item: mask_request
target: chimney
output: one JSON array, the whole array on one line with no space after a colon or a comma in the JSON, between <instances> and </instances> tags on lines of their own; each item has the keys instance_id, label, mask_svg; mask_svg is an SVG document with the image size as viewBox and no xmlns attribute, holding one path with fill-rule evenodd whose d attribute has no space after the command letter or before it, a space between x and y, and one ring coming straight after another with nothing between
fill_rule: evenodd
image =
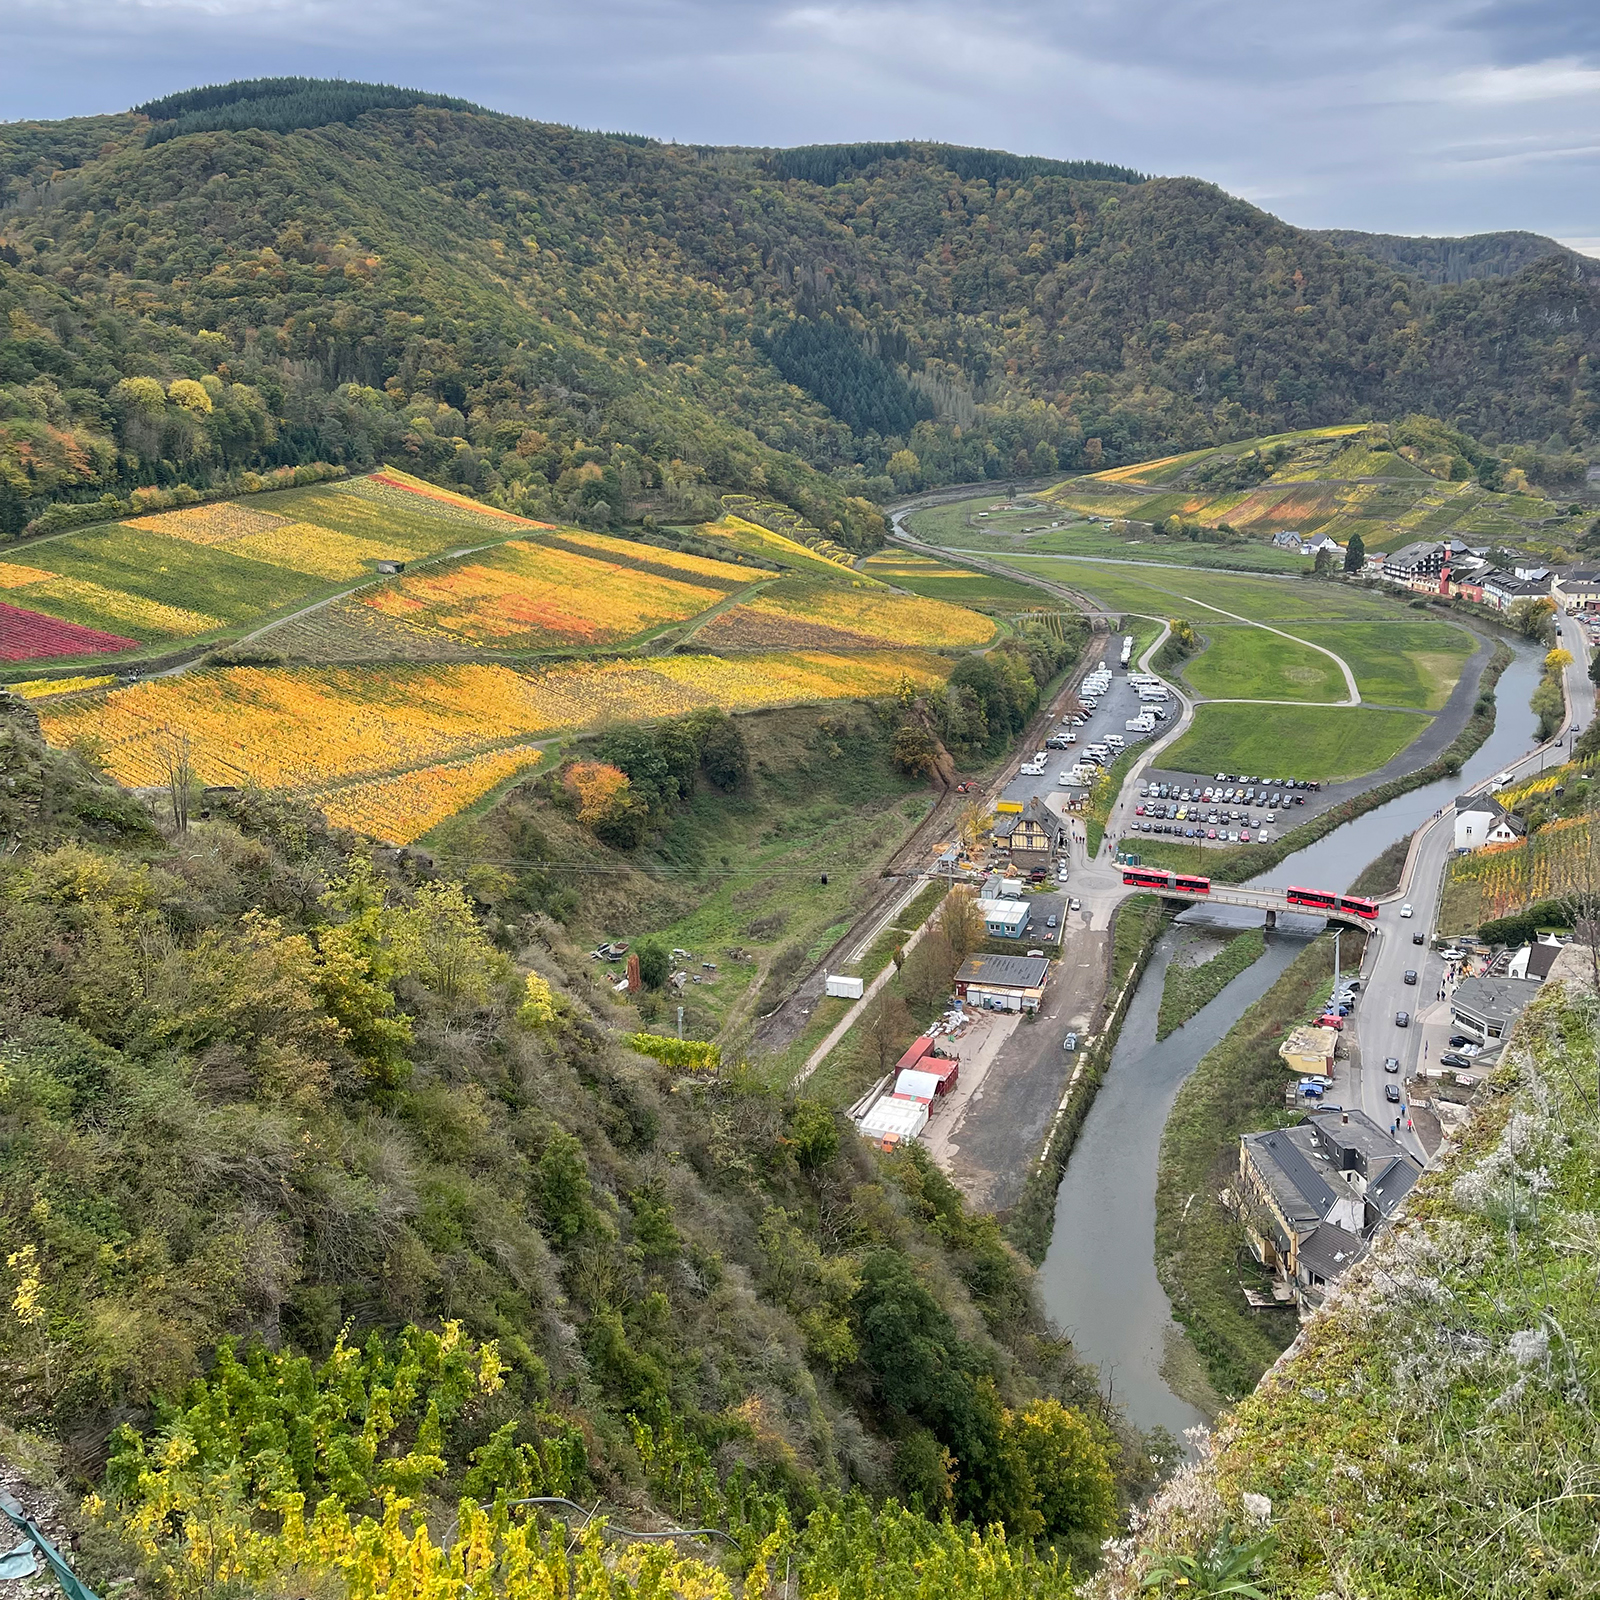
<instances>
[{"instance_id":1,"label":"chimney","mask_svg":"<svg viewBox=\"0 0 1600 1600\"><path fill-rule=\"evenodd\" d=\"M1349 1122L1349 1115L1346 1111L1342 1116L1342 1123L1347 1126Z\"/></svg>"}]
</instances>

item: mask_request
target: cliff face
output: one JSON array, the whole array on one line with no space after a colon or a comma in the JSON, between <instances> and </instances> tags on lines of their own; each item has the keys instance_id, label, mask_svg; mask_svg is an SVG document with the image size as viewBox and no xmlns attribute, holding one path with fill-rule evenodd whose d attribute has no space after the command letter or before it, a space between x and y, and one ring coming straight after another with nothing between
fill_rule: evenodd
<instances>
[{"instance_id":1,"label":"cliff face","mask_svg":"<svg viewBox=\"0 0 1600 1600\"><path fill-rule=\"evenodd\" d=\"M1176 1552L1217 1560L1254 1538L1267 1541L1254 1581L1274 1596L1471 1594L1475 1599L1592 1594L1600 1577L1594 1506L1600 1493L1600 1424L1594 1411L1599 1347L1600 1145L1596 1073L1600 1012L1588 950L1571 947L1526 1014L1460 1141L1420 1183L1405 1214L1210 1441L1202 1459L1167 1485L1109 1561L1095 1588L1100 1596L1129 1596Z\"/></svg>"}]
</instances>

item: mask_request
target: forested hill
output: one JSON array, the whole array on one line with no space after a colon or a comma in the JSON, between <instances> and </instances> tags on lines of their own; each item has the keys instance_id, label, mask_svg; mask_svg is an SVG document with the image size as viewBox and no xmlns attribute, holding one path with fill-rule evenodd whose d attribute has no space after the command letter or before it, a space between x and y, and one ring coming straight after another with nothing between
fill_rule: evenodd
<instances>
[{"instance_id":1,"label":"forested hill","mask_svg":"<svg viewBox=\"0 0 1600 1600\"><path fill-rule=\"evenodd\" d=\"M1321 236L1335 245L1419 276L1431 284L1457 284L1475 279L1512 276L1534 263L1556 255L1573 262L1576 255L1554 239L1524 231L1510 230L1460 237L1412 237L1347 230L1322 230Z\"/></svg>"},{"instance_id":2,"label":"forested hill","mask_svg":"<svg viewBox=\"0 0 1600 1600\"><path fill-rule=\"evenodd\" d=\"M167 98L137 113L0 127L0 317L0 530L14 534L56 501L124 497L137 485L215 485L278 464L397 461L526 513L605 523L648 514L676 522L710 514L718 490L753 491L790 502L824 530L859 548L877 539L876 502L920 484L1099 466L1286 428L1425 410L1489 439L1587 442L1600 398L1600 267L1566 254L1535 260L1510 276L1439 285L1276 219L1199 181L915 143L770 151L689 148L545 125L381 88L284 80Z\"/></svg>"}]
</instances>

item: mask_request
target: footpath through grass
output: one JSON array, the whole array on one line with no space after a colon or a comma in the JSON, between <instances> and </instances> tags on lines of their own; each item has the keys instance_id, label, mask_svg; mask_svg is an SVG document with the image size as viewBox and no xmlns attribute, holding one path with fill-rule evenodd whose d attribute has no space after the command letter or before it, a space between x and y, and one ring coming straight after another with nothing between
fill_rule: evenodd
<instances>
[{"instance_id":1,"label":"footpath through grass","mask_svg":"<svg viewBox=\"0 0 1600 1600\"><path fill-rule=\"evenodd\" d=\"M1299 1326L1293 1310L1257 1312L1246 1304L1242 1286L1265 1287L1263 1273L1248 1253L1242 1225L1223 1208L1217 1195L1237 1170L1239 1134L1290 1123L1299 1115L1284 1108L1283 1090L1288 1074L1276 1051L1288 1029L1305 1019L1331 982L1333 939L1325 935L1312 943L1218 1045L1206 1055L1180 1089L1162 1137L1157 1191L1156 1268L1174 1311L1201 1356L1217 1391L1230 1400L1247 1392L1292 1339Z\"/></svg>"},{"instance_id":2,"label":"footpath through grass","mask_svg":"<svg viewBox=\"0 0 1600 1600\"><path fill-rule=\"evenodd\" d=\"M1265 952L1265 938L1263 929L1251 929L1231 936L1210 958L1198 963L1189 963L1179 959L1183 952L1181 946L1167 966L1158 1014L1156 1036L1158 1043L1189 1020Z\"/></svg>"}]
</instances>

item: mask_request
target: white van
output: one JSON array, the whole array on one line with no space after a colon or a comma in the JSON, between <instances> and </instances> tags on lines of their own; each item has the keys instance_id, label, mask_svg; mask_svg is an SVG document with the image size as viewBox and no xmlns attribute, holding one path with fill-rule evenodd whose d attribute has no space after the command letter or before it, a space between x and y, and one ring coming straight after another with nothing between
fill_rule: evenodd
<instances>
[{"instance_id":1,"label":"white van","mask_svg":"<svg viewBox=\"0 0 1600 1600\"><path fill-rule=\"evenodd\" d=\"M1106 736L1105 743L1110 749L1119 751L1124 747L1126 742L1123 736L1112 733Z\"/></svg>"}]
</instances>

